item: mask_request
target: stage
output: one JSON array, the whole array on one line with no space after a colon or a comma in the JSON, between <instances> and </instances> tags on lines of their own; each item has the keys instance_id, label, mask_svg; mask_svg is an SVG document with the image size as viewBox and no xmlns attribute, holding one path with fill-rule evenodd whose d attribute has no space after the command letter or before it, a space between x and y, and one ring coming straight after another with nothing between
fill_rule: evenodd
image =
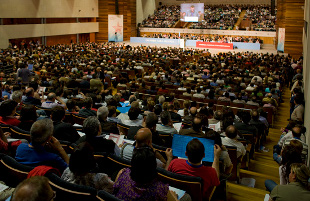
<instances>
[{"instance_id":1,"label":"stage","mask_svg":"<svg viewBox=\"0 0 310 201\"><path fill-rule=\"evenodd\" d=\"M226 50L224 49L208 49L211 54L217 54L220 52L247 52L247 51L255 53L260 53L267 54L265 53L273 54L277 54L277 49L276 51L275 45L267 44L263 44L260 50L241 49ZM174 47L178 48L181 46L177 45L169 45L161 44L143 43L145 44L137 43L133 43L129 41L125 41L123 42L119 42L116 44L123 44L133 46L141 46L160 47ZM187 46L189 47L185 47L185 49L197 49L201 50L205 48L198 48L194 46ZM286 55L288 54L280 53L278 54L282 55Z\"/></svg>"}]
</instances>

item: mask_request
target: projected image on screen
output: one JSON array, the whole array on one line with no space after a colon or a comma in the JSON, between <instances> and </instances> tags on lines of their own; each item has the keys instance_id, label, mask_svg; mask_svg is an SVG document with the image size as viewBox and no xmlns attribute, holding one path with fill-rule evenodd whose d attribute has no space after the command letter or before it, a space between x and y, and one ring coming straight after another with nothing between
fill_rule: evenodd
<instances>
[{"instance_id":1,"label":"projected image on screen","mask_svg":"<svg viewBox=\"0 0 310 201\"><path fill-rule=\"evenodd\" d=\"M180 20L186 22L199 22L204 20L204 3L190 3L192 4L187 3L186 4L182 4L180 5L181 9L180 14Z\"/></svg>"}]
</instances>

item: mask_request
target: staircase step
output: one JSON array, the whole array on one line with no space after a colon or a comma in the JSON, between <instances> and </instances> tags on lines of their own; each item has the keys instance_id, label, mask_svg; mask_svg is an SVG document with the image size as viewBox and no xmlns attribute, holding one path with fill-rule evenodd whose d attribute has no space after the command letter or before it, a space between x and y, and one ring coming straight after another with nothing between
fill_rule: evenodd
<instances>
[{"instance_id":1,"label":"staircase step","mask_svg":"<svg viewBox=\"0 0 310 201\"><path fill-rule=\"evenodd\" d=\"M265 195L269 193L267 191L255 188L248 187L237 184L231 183L232 182L227 182L227 200L232 201L250 201L248 200L255 201L261 201L264 199Z\"/></svg>"},{"instance_id":2,"label":"staircase step","mask_svg":"<svg viewBox=\"0 0 310 201\"><path fill-rule=\"evenodd\" d=\"M265 190L265 184L264 184L266 179L270 179L276 182L277 183L279 183L279 177L269 175L256 172L252 171L245 170L241 169L240 172L240 178L254 178L256 181L255 185L255 189L258 189Z\"/></svg>"}]
</instances>

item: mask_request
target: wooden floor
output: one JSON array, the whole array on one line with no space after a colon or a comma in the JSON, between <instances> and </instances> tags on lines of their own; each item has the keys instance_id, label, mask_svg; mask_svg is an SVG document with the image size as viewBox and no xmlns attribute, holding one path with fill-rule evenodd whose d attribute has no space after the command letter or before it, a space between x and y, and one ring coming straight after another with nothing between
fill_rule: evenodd
<instances>
[{"instance_id":1,"label":"wooden floor","mask_svg":"<svg viewBox=\"0 0 310 201\"><path fill-rule=\"evenodd\" d=\"M255 152L254 156L254 160L250 160L249 170L240 170L240 177L253 178L256 180L255 188L251 188L229 182L227 184L227 200L238 201L249 201L247 200L256 201L262 201L267 193L269 192L265 191L264 181L267 179L271 179L278 183L279 183L279 172L278 174L279 165L274 161L272 156L273 152L273 147L278 141L281 135L280 128L286 126L288 122L287 120L289 117L289 107L290 91L286 88L284 91L283 97L284 103L281 103L278 109L274 124L274 128L270 128L269 133L265 147L269 148L269 152L265 152L261 153Z\"/></svg>"}]
</instances>

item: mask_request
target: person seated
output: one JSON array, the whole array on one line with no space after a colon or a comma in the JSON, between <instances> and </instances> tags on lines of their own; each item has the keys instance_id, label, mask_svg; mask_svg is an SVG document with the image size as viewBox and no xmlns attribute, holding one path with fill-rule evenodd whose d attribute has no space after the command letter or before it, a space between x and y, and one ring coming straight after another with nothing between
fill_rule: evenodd
<instances>
[{"instance_id":1,"label":"person seated","mask_svg":"<svg viewBox=\"0 0 310 201\"><path fill-rule=\"evenodd\" d=\"M156 130L159 132L167 133L172 135L174 134L178 134L177 130L174 128L172 123L171 116L169 111L163 111L163 113L162 111L160 115L161 123L162 124L157 124L156 126Z\"/></svg>"},{"instance_id":2,"label":"person seated","mask_svg":"<svg viewBox=\"0 0 310 201\"><path fill-rule=\"evenodd\" d=\"M119 131L117 127L117 123L115 122L111 122L107 121L107 119L109 112L108 108L105 106L101 106L103 107L98 108L97 113L97 117L99 120L101 124L102 132L117 134L119 134Z\"/></svg>"},{"instance_id":3,"label":"person seated","mask_svg":"<svg viewBox=\"0 0 310 201\"><path fill-rule=\"evenodd\" d=\"M176 112L174 104L170 104L168 108L169 114L170 112L172 122L182 122L182 118L181 115Z\"/></svg>"},{"instance_id":4,"label":"person seated","mask_svg":"<svg viewBox=\"0 0 310 201\"><path fill-rule=\"evenodd\" d=\"M108 111L109 111L107 119L108 122L122 123L121 120L116 117L116 107L114 106L108 106Z\"/></svg>"},{"instance_id":5,"label":"person seated","mask_svg":"<svg viewBox=\"0 0 310 201\"><path fill-rule=\"evenodd\" d=\"M35 96L35 90L32 88L30 87L26 89L25 93L26 97L23 101L24 104L29 104L37 106L41 106L41 100L37 98L33 97Z\"/></svg>"},{"instance_id":6,"label":"person seated","mask_svg":"<svg viewBox=\"0 0 310 201\"><path fill-rule=\"evenodd\" d=\"M77 141L80 137L76 130L72 125L73 124L63 122L63 121L65 117L65 110L63 107L59 106L56 106L52 108L51 113L51 119L53 122L54 127L54 131L53 136L60 140L71 142L73 143Z\"/></svg>"},{"instance_id":7,"label":"person seated","mask_svg":"<svg viewBox=\"0 0 310 201\"><path fill-rule=\"evenodd\" d=\"M45 108L52 108L56 106L61 106L65 108L66 110L67 108L66 103L59 97L55 95L57 94L53 93L49 93L47 96L47 100L44 102L43 102L41 106ZM57 100L59 103L60 101L60 104L55 102Z\"/></svg>"},{"instance_id":8,"label":"person seated","mask_svg":"<svg viewBox=\"0 0 310 201\"><path fill-rule=\"evenodd\" d=\"M205 133L202 130L203 123L201 118L197 116L196 117L195 116L193 120L192 127L190 128L185 128L187 129L182 128L179 133L181 135L185 135L194 137L198 137L203 138L205 137Z\"/></svg>"},{"instance_id":9,"label":"person seated","mask_svg":"<svg viewBox=\"0 0 310 201\"><path fill-rule=\"evenodd\" d=\"M76 104L76 101L72 99L69 99L66 104L67 108L66 112L72 113L74 114L78 114L79 108Z\"/></svg>"},{"instance_id":10,"label":"person seated","mask_svg":"<svg viewBox=\"0 0 310 201\"><path fill-rule=\"evenodd\" d=\"M223 161L223 168L224 172L223 173L227 174L227 175L231 173L233 166L233 165L229 156L228 152L226 148L222 143L222 140L220 134L217 132L206 132L206 138L209 139L214 140L214 144L217 144L221 149L221 153L219 159L221 161Z\"/></svg>"},{"instance_id":11,"label":"person seated","mask_svg":"<svg viewBox=\"0 0 310 201\"><path fill-rule=\"evenodd\" d=\"M310 200L309 180L310 176L310 171L308 167L304 164L300 163L293 163L291 166L291 170L289 176L289 184L287 185L278 185L274 187L270 194L270 201L278 201L305 200Z\"/></svg>"},{"instance_id":12,"label":"person seated","mask_svg":"<svg viewBox=\"0 0 310 201\"><path fill-rule=\"evenodd\" d=\"M35 166L44 165L51 166L60 170L60 172L67 168L69 161L69 157L66 153L57 139L53 135L53 122L49 119L42 119L35 122L32 126L30 131L31 141L30 143L23 143L19 145L16 151L16 155L15 157L16 161L22 164L31 166Z\"/></svg>"},{"instance_id":13,"label":"person seated","mask_svg":"<svg viewBox=\"0 0 310 201\"><path fill-rule=\"evenodd\" d=\"M91 116L84 120L83 125L83 132L86 134L75 143L79 144L86 141L87 142L92 146L95 152L104 152L114 154L118 156L120 155L120 150L118 146L112 140L108 140L103 136L101 135L102 131L100 121L96 118L98 117Z\"/></svg>"},{"instance_id":14,"label":"person seated","mask_svg":"<svg viewBox=\"0 0 310 201\"><path fill-rule=\"evenodd\" d=\"M83 142L76 147L70 157L69 165L68 169L67 167L60 178L68 182L80 185L89 186L97 189L98 190L103 190L109 193L113 193L113 188L114 182L109 178L107 174L103 173L96 173L96 169L97 165L94 156L93 149L89 143Z\"/></svg>"},{"instance_id":15,"label":"person seated","mask_svg":"<svg viewBox=\"0 0 310 201\"><path fill-rule=\"evenodd\" d=\"M189 87L188 89L187 87L186 92L183 93L183 96L187 96L192 97L191 89Z\"/></svg>"},{"instance_id":16,"label":"person seated","mask_svg":"<svg viewBox=\"0 0 310 201\"><path fill-rule=\"evenodd\" d=\"M301 136L304 131L305 133L305 131L304 127L300 125L296 125L292 130L292 132L293 138L285 140L284 144L283 145L282 149L287 145L289 145L292 140L296 140L300 142L302 144L303 148L301 155L303 159L304 160L306 161L307 160L308 150L308 145L304 142L301 140Z\"/></svg>"},{"instance_id":17,"label":"person seated","mask_svg":"<svg viewBox=\"0 0 310 201\"><path fill-rule=\"evenodd\" d=\"M209 111L210 118L208 120L208 124L216 124L221 121L222 121L223 117L223 112L220 110L215 111L213 116L213 110L209 110L210 112Z\"/></svg>"},{"instance_id":18,"label":"person seated","mask_svg":"<svg viewBox=\"0 0 310 201\"><path fill-rule=\"evenodd\" d=\"M257 128L253 125L250 125L251 116L249 112L245 111L242 111L240 115L241 121L235 122L235 126L238 131L243 134L254 134L252 135L257 136L258 132Z\"/></svg>"},{"instance_id":19,"label":"person seated","mask_svg":"<svg viewBox=\"0 0 310 201\"><path fill-rule=\"evenodd\" d=\"M124 120L123 123L128 126L142 126L142 124L143 120L138 118L140 114L141 111L140 108L136 107L131 107L128 112L129 120Z\"/></svg>"},{"instance_id":20,"label":"person seated","mask_svg":"<svg viewBox=\"0 0 310 201\"><path fill-rule=\"evenodd\" d=\"M251 98L252 99L246 102L247 105L259 106L259 103L256 102L257 99L256 96L254 96Z\"/></svg>"},{"instance_id":21,"label":"person seated","mask_svg":"<svg viewBox=\"0 0 310 201\"><path fill-rule=\"evenodd\" d=\"M86 97L83 102L84 108L80 109L79 114L80 115L87 116L85 117L93 116L97 116L96 111L92 110L93 102L92 98L88 97Z\"/></svg>"},{"instance_id":22,"label":"person seated","mask_svg":"<svg viewBox=\"0 0 310 201\"><path fill-rule=\"evenodd\" d=\"M121 157L127 160L131 160L132 159L132 155L135 147L139 147L148 146L152 148L153 150L152 142L153 144L152 137L152 131L148 128L140 128L134 137L135 141L135 143L133 144L127 143L122 146L121 151ZM171 149L169 148L167 148L166 153L165 151L168 160L166 161L160 153L155 151L156 155L157 166L163 168L167 169L172 159L173 158L169 158L169 151L171 151Z\"/></svg>"},{"instance_id":23,"label":"person seated","mask_svg":"<svg viewBox=\"0 0 310 201\"><path fill-rule=\"evenodd\" d=\"M18 126L20 124L20 120L18 120L15 116L16 112L17 102L16 102L12 100L5 100L7 101L3 101L0 106L0 123L14 126Z\"/></svg>"},{"instance_id":24,"label":"person seated","mask_svg":"<svg viewBox=\"0 0 310 201\"><path fill-rule=\"evenodd\" d=\"M231 100L229 94L229 92L225 92L224 97L219 97L218 100L221 101L226 101L230 102Z\"/></svg>"},{"instance_id":25,"label":"person seated","mask_svg":"<svg viewBox=\"0 0 310 201\"><path fill-rule=\"evenodd\" d=\"M214 159L212 167L202 165L202 160L205 156L205 148L203 144L197 139L193 139L187 144L185 153L189 160L181 159L176 159L172 160L167 170L174 173L179 174L197 177L201 177L203 181L203 188L202 190L203 200L208 200L208 196L207 193L210 188L214 186L218 186L220 184L219 177L220 172L219 169L219 158L221 153L221 149L216 143L214 146Z\"/></svg>"},{"instance_id":26,"label":"person seated","mask_svg":"<svg viewBox=\"0 0 310 201\"><path fill-rule=\"evenodd\" d=\"M49 183L49 179L47 177L39 176L35 176L24 180L19 184L18 185L12 195L8 200L13 201L21 201L32 200L49 201L53 201L56 196L56 192L52 189Z\"/></svg>"},{"instance_id":27,"label":"person seated","mask_svg":"<svg viewBox=\"0 0 310 201\"><path fill-rule=\"evenodd\" d=\"M238 135L238 131L235 126L231 125L225 129L225 133L226 137L222 138L222 142L224 146L232 146L237 148L237 158L241 157L239 156L244 156L246 154L246 150L243 144L237 140Z\"/></svg>"},{"instance_id":28,"label":"person seated","mask_svg":"<svg viewBox=\"0 0 310 201\"><path fill-rule=\"evenodd\" d=\"M146 115L151 112L155 112L154 111L155 102L152 100L148 101L147 102L147 106L145 112L144 110L144 114L146 114Z\"/></svg>"},{"instance_id":29,"label":"person seated","mask_svg":"<svg viewBox=\"0 0 310 201\"><path fill-rule=\"evenodd\" d=\"M185 115L183 121L184 123L188 124L192 124L192 122L194 118L197 114L197 108L193 106L191 108L190 106L189 114Z\"/></svg>"},{"instance_id":30,"label":"person seated","mask_svg":"<svg viewBox=\"0 0 310 201\"><path fill-rule=\"evenodd\" d=\"M30 131L31 127L36 120L37 120L38 116L36 112L36 109L34 105L24 105L21 110L20 114L20 118L19 120L21 121L19 125L17 126L21 129L25 131Z\"/></svg>"},{"instance_id":31,"label":"person seated","mask_svg":"<svg viewBox=\"0 0 310 201\"><path fill-rule=\"evenodd\" d=\"M169 185L159 181L156 168L156 157L154 152L152 148L147 146L145 147L135 148L133 154L131 162L131 168L127 168L123 169L119 172L115 181L113 194L118 198L122 200L146 200L150 201L167 200L167 198L171 196L171 192L169 190ZM171 156L172 158L172 154L170 151Z\"/></svg>"},{"instance_id":32,"label":"person seated","mask_svg":"<svg viewBox=\"0 0 310 201\"><path fill-rule=\"evenodd\" d=\"M197 88L197 90L195 94L193 94L193 97L200 98L205 98L205 94L204 96L201 92L201 88L199 88L201 87Z\"/></svg>"}]
</instances>

